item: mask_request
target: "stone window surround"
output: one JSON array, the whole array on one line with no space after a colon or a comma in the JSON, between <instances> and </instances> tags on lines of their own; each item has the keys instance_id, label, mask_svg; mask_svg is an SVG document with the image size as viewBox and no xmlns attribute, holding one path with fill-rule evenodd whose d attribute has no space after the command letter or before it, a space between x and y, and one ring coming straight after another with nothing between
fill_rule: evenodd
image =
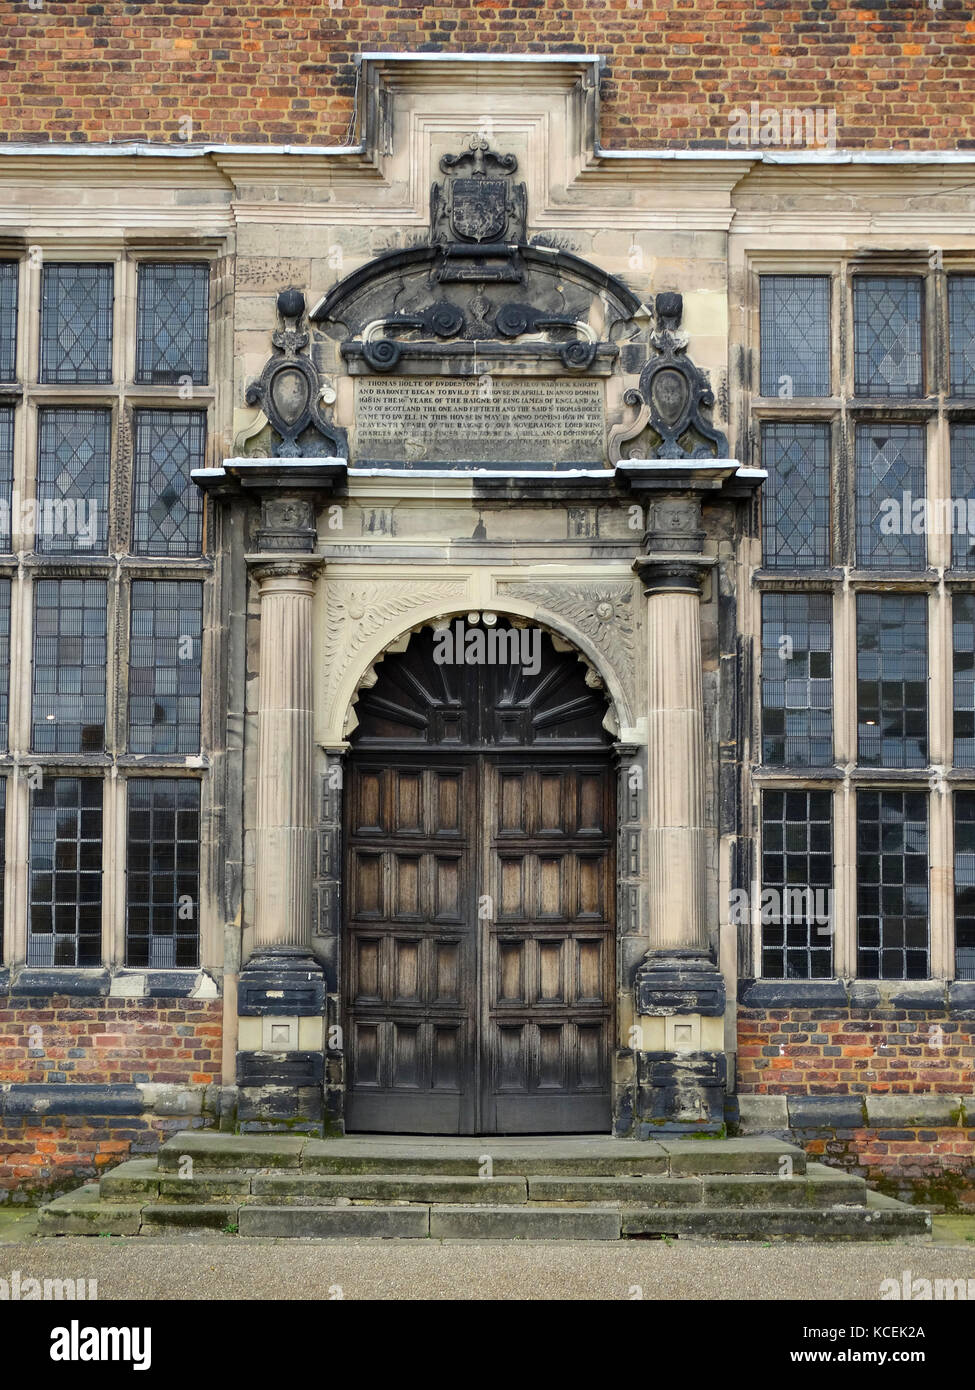
<instances>
[{"instance_id":1,"label":"stone window surround","mask_svg":"<svg viewBox=\"0 0 975 1390\"><path fill-rule=\"evenodd\" d=\"M128 240L110 233L107 237L31 237L29 245L0 237L0 258L20 262L15 387L2 395L14 407L14 490L21 499L35 496L38 407L65 405L103 406L111 411L111 455L108 556L31 554L29 537L15 529L8 555L0 557L0 574L11 579L11 716L8 748L0 752L0 775L7 781L5 926L0 961L20 975L25 969L27 923L27 855L29 832L29 775L38 767L45 776L99 776L103 789L102 963L113 979L125 977L125 908L126 776L186 775L201 780L201 828L212 811L208 752L184 756L133 755L127 752L128 662L132 579L186 579L204 583L203 689L208 689L217 658L212 630L216 582L204 518L203 555L185 558L131 556L133 411L139 407L206 410L209 438L218 412L217 347L224 325L218 321L216 289L211 289L208 347L208 385L193 385L190 399L181 399L178 385L154 386L135 382L137 277L141 261L209 261L212 287L225 243L217 238L175 242L151 237ZM108 580L108 666L105 752L95 755L39 754L30 751L33 580L38 577L99 577ZM112 383L72 386L39 383L40 264L46 259L63 262L86 261L115 264ZM164 972L163 992L189 993L201 972L220 961L222 925L210 920L213 875L219 872L205 843L200 844L200 967ZM46 991L57 992L71 970L57 967L44 971ZM205 741L209 721L204 711L201 734Z\"/></svg>"},{"instance_id":2,"label":"stone window surround","mask_svg":"<svg viewBox=\"0 0 975 1390\"><path fill-rule=\"evenodd\" d=\"M834 826L834 977L856 978L856 790L929 787L930 980L952 980L955 974L953 904L954 824L952 790L975 789L975 770L951 767L952 694L951 591L971 591L973 579L951 568L951 536L927 535L927 568L913 571L856 569L855 556L854 428L859 421L908 419L926 425L928 495L950 496L949 427L954 420L972 419L972 402L949 397L947 276L975 271L972 251L944 251L941 264L931 264L928 251L906 248L902 252L754 250L745 252L747 300L740 323L751 363L739 399L739 458L759 467L759 423L770 420L820 421L831 425L832 566L800 571L762 569L759 541L746 572L750 593L742 603L742 627L760 650L762 592L829 592L833 594L834 765L820 770L763 767L760 763L761 662L754 662L751 761L745 765L746 807L755 841L755 866L761 866L760 795L764 789L833 789ZM915 770L859 768L856 763L856 594L892 590L929 595L929 767ZM831 396L822 400L773 398L760 396L759 276L778 273L831 275ZM912 274L923 278L923 350L926 395L914 401L853 396L853 300L851 280L854 273ZM753 977L761 978L761 923L754 921L748 952Z\"/></svg>"}]
</instances>

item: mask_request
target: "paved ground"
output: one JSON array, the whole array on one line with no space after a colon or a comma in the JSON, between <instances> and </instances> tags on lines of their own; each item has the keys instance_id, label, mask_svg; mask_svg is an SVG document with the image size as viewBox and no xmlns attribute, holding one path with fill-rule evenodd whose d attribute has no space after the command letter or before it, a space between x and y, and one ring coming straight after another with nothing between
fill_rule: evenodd
<instances>
[{"instance_id":1,"label":"paved ground","mask_svg":"<svg viewBox=\"0 0 975 1390\"><path fill-rule=\"evenodd\" d=\"M438 1243L426 1241L283 1241L217 1236L206 1239L83 1237L34 1239L32 1213L4 1212L0 1214L0 1279L19 1269L22 1278L95 1278L101 1299L316 1299L327 1298L399 1300L480 1299L688 1299L878 1299L883 1279L901 1279L906 1268L913 1278L975 1280L975 1218L936 1218L935 1244L779 1244L676 1241L505 1243Z\"/></svg>"}]
</instances>

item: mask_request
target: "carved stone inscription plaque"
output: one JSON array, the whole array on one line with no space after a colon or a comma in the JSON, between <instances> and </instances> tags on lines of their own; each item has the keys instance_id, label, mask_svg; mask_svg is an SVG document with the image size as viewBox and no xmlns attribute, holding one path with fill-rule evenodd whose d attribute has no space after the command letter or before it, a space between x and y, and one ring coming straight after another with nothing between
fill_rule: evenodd
<instances>
[{"instance_id":1,"label":"carved stone inscription plaque","mask_svg":"<svg viewBox=\"0 0 975 1390\"><path fill-rule=\"evenodd\" d=\"M577 378L518 378L491 376L475 377L359 377L355 383L355 458L358 463L391 463L419 468L471 464L497 468L513 464L546 468L602 465L605 453L603 384L598 380Z\"/></svg>"}]
</instances>

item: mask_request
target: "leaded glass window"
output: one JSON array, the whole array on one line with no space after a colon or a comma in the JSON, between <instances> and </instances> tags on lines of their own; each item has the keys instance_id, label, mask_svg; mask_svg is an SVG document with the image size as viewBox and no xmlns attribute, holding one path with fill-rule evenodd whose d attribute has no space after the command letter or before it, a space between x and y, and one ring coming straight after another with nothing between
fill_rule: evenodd
<instances>
[{"instance_id":1,"label":"leaded glass window","mask_svg":"<svg viewBox=\"0 0 975 1390\"><path fill-rule=\"evenodd\" d=\"M44 383L73 385L111 382L112 376L114 265L108 264L48 262L43 267L40 338L40 381Z\"/></svg>"},{"instance_id":2,"label":"leaded glass window","mask_svg":"<svg viewBox=\"0 0 975 1390\"><path fill-rule=\"evenodd\" d=\"M135 495L133 548L135 553L171 556L199 555L201 549L202 529L202 501L200 491L190 476L192 470L203 467L205 459L206 416L203 411L139 410L135 412Z\"/></svg>"},{"instance_id":3,"label":"leaded glass window","mask_svg":"<svg viewBox=\"0 0 975 1390\"><path fill-rule=\"evenodd\" d=\"M761 392L763 396L790 397L794 396L821 397L830 395L830 276L799 275L769 275L761 277L760 292L761 344Z\"/></svg>"},{"instance_id":4,"label":"leaded glass window","mask_svg":"<svg viewBox=\"0 0 975 1390\"><path fill-rule=\"evenodd\" d=\"M199 835L200 783L189 778L132 778L128 784L126 902L126 965L159 969L197 966L199 949Z\"/></svg>"},{"instance_id":5,"label":"leaded glass window","mask_svg":"<svg viewBox=\"0 0 975 1390\"><path fill-rule=\"evenodd\" d=\"M948 277L950 378L950 393L955 396L975 396L975 274L955 274Z\"/></svg>"},{"instance_id":6,"label":"leaded glass window","mask_svg":"<svg viewBox=\"0 0 975 1390\"><path fill-rule=\"evenodd\" d=\"M35 539L35 550L45 553L105 553L107 549L111 422L109 409L56 407L38 410L38 532Z\"/></svg>"},{"instance_id":7,"label":"leaded glass window","mask_svg":"<svg viewBox=\"0 0 975 1390\"><path fill-rule=\"evenodd\" d=\"M93 966L101 962L102 826L102 782L93 778L49 777L31 793L30 810L29 863L30 896L27 964L38 966Z\"/></svg>"},{"instance_id":8,"label":"leaded glass window","mask_svg":"<svg viewBox=\"0 0 975 1390\"><path fill-rule=\"evenodd\" d=\"M862 765L890 767L920 767L928 764L927 725L927 596L922 594L884 594L862 593L857 595L857 665L858 759Z\"/></svg>"},{"instance_id":9,"label":"leaded glass window","mask_svg":"<svg viewBox=\"0 0 975 1390\"><path fill-rule=\"evenodd\" d=\"M106 581L95 579L40 579L35 582L33 708L32 721L32 749L37 752L102 752L104 745L107 641Z\"/></svg>"},{"instance_id":10,"label":"leaded glass window","mask_svg":"<svg viewBox=\"0 0 975 1390\"><path fill-rule=\"evenodd\" d=\"M829 565L830 561L830 434L828 425L813 423L765 422L762 427L762 465L768 472L762 495L763 525L763 564L773 568L799 568Z\"/></svg>"},{"instance_id":11,"label":"leaded glass window","mask_svg":"<svg viewBox=\"0 0 975 1390\"><path fill-rule=\"evenodd\" d=\"M925 428L916 424L878 423L859 425L856 434L856 530L857 566L864 568L923 568L926 561L926 485Z\"/></svg>"},{"instance_id":12,"label":"leaded glass window","mask_svg":"<svg viewBox=\"0 0 975 1390\"><path fill-rule=\"evenodd\" d=\"M14 446L15 411L13 407L0 406L0 552L10 552L12 541L11 529L12 525L11 511L13 496Z\"/></svg>"},{"instance_id":13,"label":"leaded glass window","mask_svg":"<svg viewBox=\"0 0 975 1390\"><path fill-rule=\"evenodd\" d=\"M853 282L855 395L905 398L921 396L923 388L922 357L922 282L918 277L857 275Z\"/></svg>"},{"instance_id":14,"label":"leaded glass window","mask_svg":"<svg viewBox=\"0 0 975 1390\"><path fill-rule=\"evenodd\" d=\"M862 791L857 794L857 973L862 978L916 979L928 976L928 844L927 799L924 792L884 791Z\"/></svg>"},{"instance_id":15,"label":"leaded glass window","mask_svg":"<svg viewBox=\"0 0 975 1390\"><path fill-rule=\"evenodd\" d=\"M0 749L7 749L9 745L9 703L11 584L10 578L2 577L0 581Z\"/></svg>"},{"instance_id":16,"label":"leaded glass window","mask_svg":"<svg viewBox=\"0 0 975 1390\"><path fill-rule=\"evenodd\" d=\"M194 384L205 384L207 380L209 286L209 265L195 263L144 263L139 266L138 279L136 381L155 384L179 384L184 377Z\"/></svg>"},{"instance_id":17,"label":"leaded glass window","mask_svg":"<svg viewBox=\"0 0 975 1390\"><path fill-rule=\"evenodd\" d=\"M963 980L975 980L975 792L956 792L954 797L955 817L954 891L956 978Z\"/></svg>"},{"instance_id":18,"label":"leaded glass window","mask_svg":"<svg viewBox=\"0 0 975 1390\"><path fill-rule=\"evenodd\" d=\"M15 261L0 261L0 381L9 382L16 380L16 355L18 299L19 264Z\"/></svg>"},{"instance_id":19,"label":"leaded glass window","mask_svg":"<svg viewBox=\"0 0 975 1390\"><path fill-rule=\"evenodd\" d=\"M975 594L955 593L952 600L953 636L953 714L954 764L963 767L975 767Z\"/></svg>"},{"instance_id":20,"label":"leaded glass window","mask_svg":"<svg viewBox=\"0 0 975 1390\"><path fill-rule=\"evenodd\" d=\"M950 427L952 547L952 563L956 568L975 569L975 424L958 424Z\"/></svg>"},{"instance_id":21,"label":"leaded glass window","mask_svg":"<svg viewBox=\"0 0 975 1390\"><path fill-rule=\"evenodd\" d=\"M132 583L129 691L129 752L182 755L199 753L202 626L202 584L192 581L137 580Z\"/></svg>"},{"instance_id":22,"label":"leaded glass window","mask_svg":"<svg viewBox=\"0 0 975 1390\"><path fill-rule=\"evenodd\" d=\"M832 652L831 594L764 594L762 601L763 638L762 677L763 761L769 764L795 766L820 766L832 763Z\"/></svg>"},{"instance_id":23,"label":"leaded glass window","mask_svg":"<svg viewBox=\"0 0 975 1390\"><path fill-rule=\"evenodd\" d=\"M830 978L832 973L833 894L832 797L828 791L767 791L762 794L762 976L769 978Z\"/></svg>"}]
</instances>

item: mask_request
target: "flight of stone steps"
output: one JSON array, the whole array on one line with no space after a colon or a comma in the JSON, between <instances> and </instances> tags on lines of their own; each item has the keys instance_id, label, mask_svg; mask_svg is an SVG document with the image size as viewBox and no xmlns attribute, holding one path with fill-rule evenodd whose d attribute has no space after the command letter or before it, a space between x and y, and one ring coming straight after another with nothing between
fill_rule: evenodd
<instances>
[{"instance_id":1,"label":"flight of stone steps","mask_svg":"<svg viewBox=\"0 0 975 1390\"><path fill-rule=\"evenodd\" d=\"M43 1207L38 1223L41 1235L167 1235L205 1232L254 1237L369 1237L497 1240L606 1239L677 1236L748 1239L873 1240L930 1236L930 1214L868 1190L863 1180L806 1160L801 1149L770 1139L632 1141L598 1137L536 1138L478 1138L362 1137L334 1139L192 1131L171 1137L155 1157L124 1162L100 1180Z\"/></svg>"}]
</instances>

